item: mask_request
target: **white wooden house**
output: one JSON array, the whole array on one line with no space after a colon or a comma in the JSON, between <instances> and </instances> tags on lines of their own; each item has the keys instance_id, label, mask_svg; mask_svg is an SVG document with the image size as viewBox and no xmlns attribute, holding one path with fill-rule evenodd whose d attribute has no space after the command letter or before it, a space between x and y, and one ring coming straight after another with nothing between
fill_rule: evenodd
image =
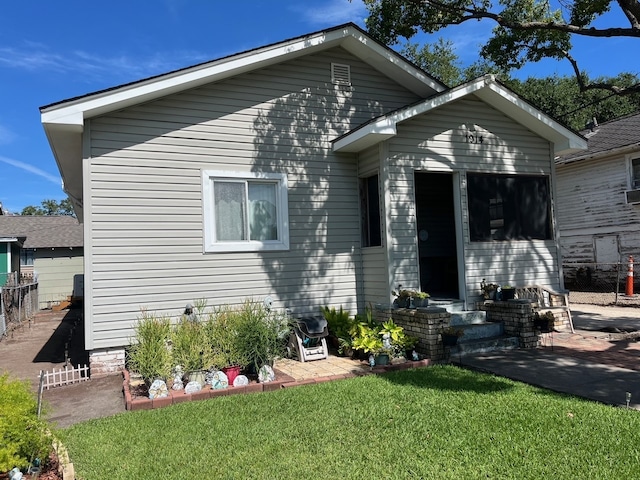
<instances>
[{"instance_id":1,"label":"white wooden house","mask_svg":"<svg viewBox=\"0 0 640 480\"><path fill-rule=\"evenodd\" d=\"M615 263L627 264L630 254L636 259L640 258L640 113L636 113L599 125L594 125L581 133L587 138L588 150L561 156L556 161L558 196L557 218L560 226L562 254L568 281L573 282L579 269L589 267L594 277L615 270Z\"/></svg>"},{"instance_id":2,"label":"white wooden house","mask_svg":"<svg viewBox=\"0 0 640 480\"><path fill-rule=\"evenodd\" d=\"M450 90L354 25L348 24L126 85L41 107L42 121L68 193L85 228L85 289L86 347L92 351L92 362L121 357L141 308L174 316L201 297L211 305L271 297L276 308L288 307L296 314L317 313L322 305L341 305L353 312L369 303L390 304L392 290L400 284L475 304L482 278L502 283L562 286L557 229L554 219L554 156L585 148L585 140L533 107L488 75Z\"/></svg>"}]
</instances>

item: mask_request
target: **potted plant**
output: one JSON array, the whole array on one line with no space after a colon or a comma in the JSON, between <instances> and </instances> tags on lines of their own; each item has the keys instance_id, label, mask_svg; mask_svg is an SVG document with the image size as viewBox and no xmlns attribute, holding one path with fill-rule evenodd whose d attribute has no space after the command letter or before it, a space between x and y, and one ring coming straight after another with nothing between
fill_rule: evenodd
<instances>
[{"instance_id":1,"label":"potted plant","mask_svg":"<svg viewBox=\"0 0 640 480\"><path fill-rule=\"evenodd\" d=\"M143 311L142 315L135 327L135 336L129 349L127 362L129 369L140 374L148 387L156 379L166 380L171 373L172 363L172 357L168 347L171 330L170 320L165 317L158 317Z\"/></svg>"},{"instance_id":2,"label":"potted plant","mask_svg":"<svg viewBox=\"0 0 640 480\"><path fill-rule=\"evenodd\" d=\"M351 337L349 331L354 321L354 319L350 316L348 311L343 310L342 306L338 311L334 306L330 308L326 306L321 308L322 315L327 321L327 326L329 333L328 339L331 346L337 350L340 355L348 355L350 350Z\"/></svg>"},{"instance_id":3,"label":"potted plant","mask_svg":"<svg viewBox=\"0 0 640 480\"><path fill-rule=\"evenodd\" d=\"M393 304L400 308L409 308L411 299L411 290L401 289L402 285L398 285L398 290L392 291L392 294L395 298Z\"/></svg>"},{"instance_id":4,"label":"potted plant","mask_svg":"<svg viewBox=\"0 0 640 480\"><path fill-rule=\"evenodd\" d=\"M415 360L414 356L417 356L417 353L415 353L415 348L419 341L419 338L405 334L403 339L401 343L401 349L404 353L405 358L408 360Z\"/></svg>"},{"instance_id":5,"label":"potted plant","mask_svg":"<svg viewBox=\"0 0 640 480\"><path fill-rule=\"evenodd\" d=\"M547 333L553 331L555 326L555 317L551 311L548 311L541 315L538 311L534 313L533 322L534 320L534 328L541 331L543 333Z\"/></svg>"},{"instance_id":6,"label":"potted plant","mask_svg":"<svg viewBox=\"0 0 640 480\"><path fill-rule=\"evenodd\" d=\"M496 295L499 285L492 283L486 283L484 277L480 285L482 294L485 300L495 300Z\"/></svg>"},{"instance_id":7,"label":"potted plant","mask_svg":"<svg viewBox=\"0 0 640 480\"><path fill-rule=\"evenodd\" d=\"M418 308L423 307L428 307L430 295L428 293L424 292L418 290L411 292L411 296L413 299L413 303L414 307Z\"/></svg>"},{"instance_id":8,"label":"potted plant","mask_svg":"<svg viewBox=\"0 0 640 480\"><path fill-rule=\"evenodd\" d=\"M459 337L461 337L464 333L462 329L451 327L447 327L442 330L441 334L443 346L449 346L449 347L457 345Z\"/></svg>"}]
</instances>

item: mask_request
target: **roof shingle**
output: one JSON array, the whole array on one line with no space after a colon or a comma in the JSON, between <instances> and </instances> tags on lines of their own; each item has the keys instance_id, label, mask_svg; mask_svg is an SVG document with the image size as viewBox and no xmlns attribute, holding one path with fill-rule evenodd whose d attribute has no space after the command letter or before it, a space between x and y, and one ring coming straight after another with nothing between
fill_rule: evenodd
<instances>
[{"instance_id":1,"label":"roof shingle","mask_svg":"<svg viewBox=\"0 0 640 480\"><path fill-rule=\"evenodd\" d=\"M27 237L22 248L45 248L78 247L83 247L83 226L78 223L77 219L70 216L11 216L1 215L0 220L0 237Z\"/></svg>"}]
</instances>

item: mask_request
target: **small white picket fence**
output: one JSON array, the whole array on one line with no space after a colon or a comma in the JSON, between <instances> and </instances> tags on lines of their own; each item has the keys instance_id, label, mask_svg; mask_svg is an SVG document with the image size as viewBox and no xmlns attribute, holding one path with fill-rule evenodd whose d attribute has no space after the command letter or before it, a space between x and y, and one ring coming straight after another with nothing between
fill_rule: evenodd
<instances>
[{"instance_id":1,"label":"small white picket fence","mask_svg":"<svg viewBox=\"0 0 640 480\"><path fill-rule=\"evenodd\" d=\"M81 367L72 368L66 367L57 370L54 368L51 372L45 371L40 371L40 377L41 389L46 388L47 390L53 387L62 386L89 380L89 367L85 365Z\"/></svg>"}]
</instances>

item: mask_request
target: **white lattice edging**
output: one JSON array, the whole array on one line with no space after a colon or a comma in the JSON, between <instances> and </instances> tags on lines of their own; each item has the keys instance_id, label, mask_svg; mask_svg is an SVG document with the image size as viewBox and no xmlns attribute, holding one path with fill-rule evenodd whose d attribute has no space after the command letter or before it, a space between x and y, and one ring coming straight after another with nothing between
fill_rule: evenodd
<instances>
[{"instance_id":1,"label":"white lattice edging","mask_svg":"<svg viewBox=\"0 0 640 480\"><path fill-rule=\"evenodd\" d=\"M66 367L63 369L56 370L55 368L50 372L41 371L40 376L42 384L42 388L46 388L47 390L53 387L62 386L89 380L89 367L85 365L81 367L72 368Z\"/></svg>"}]
</instances>

